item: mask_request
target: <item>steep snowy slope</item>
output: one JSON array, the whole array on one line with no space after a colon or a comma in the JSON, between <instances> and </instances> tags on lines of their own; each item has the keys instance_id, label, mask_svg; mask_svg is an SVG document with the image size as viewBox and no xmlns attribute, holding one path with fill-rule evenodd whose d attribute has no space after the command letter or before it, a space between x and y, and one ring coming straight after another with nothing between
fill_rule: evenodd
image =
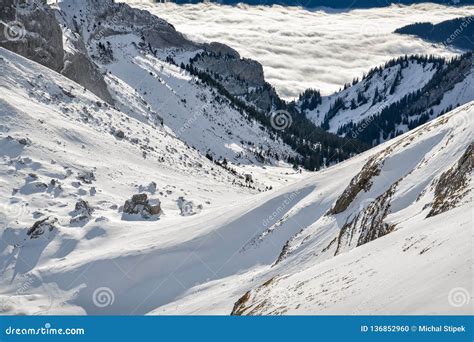
<instances>
[{"instance_id":1,"label":"steep snowy slope","mask_svg":"<svg viewBox=\"0 0 474 342\"><path fill-rule=\"evenodd\" d=\"M297 173L288 167L247 168L235 166L235 171L217 165L175 137L168 127L138 120L113 108L79 85L46 68L6 50L0 49L1 120L0 125L0 205L1 312L20 313L103 313L102 309L94 305L92 294L96 288L107 286L115 290L117 306L111 307L109 312L128 314L146 312L170 300L183 289L174 284L167 295L161 291L147 300L158 280L169 278L170 269L185 261L188 252L195 251L188 263L192 264L180 281L188 286L212 277L196 256L212 251L212 261L225 262L227 253L232 254L240 247L239 241L256 228L241 222L230 225L225 223L253 208L257 200L251 195L268 187L279 187L286 182L304 177L306 173ZM125 201L139 193L146 193L151 200L160 200L162 213L148 217L125 213ZM231 236L238 233L240 225L247 227L240 238L229 239L222 245L220 234L211 234L217 227L225 227ZM276 246L267 258L269 263L278 255L280 246ZM245 267L245 263L235 262L226 272ZM280 238L285 242L291 235L290 231ZM245 180L246 173L253 176L250 182Z\"/></svg>"},{"instance_id":2,"label":"steep snowy slope","mask_svg":"<svg viewBox=\"0 0 474 342\"><path fill-rule=\"evenodd\" d=\"M410 59L407 63L399 63L382 69L381 72L372 72L364 79L359 83L340 92L330 96L321 97L321 105L312 110L306 111L306 115L313 120L319 127L325 123L325 117L328 112L333 109L335 116L326 122L330 131L337 132L338 128L351 121L357 123L374 115L378 115L383 108L399 100L404 96L421 88L430 80L439 64L435 62L421 63L414 59ZM334 103L339 99L343 99L344 105L336 112Z\"/></svg>"},{"instance_id":3,"label":"steep snowy slope","mask_svg":"<svg viewBox=\"0 0 474 342\"><path fill-rule=\"evenodd\" d=\"M280 270L278 274L241 298L234 308L233 314L362 313L396 313L400 314L473 313L470 304L458 308L449 301L450 291L459 287L472 294L472 242L473 236L472 213L472 178L474 149L472 124L473 102L384 146L370 157L328 211L320 219L297 235L286 245L278 261Z\"/></svg>"},{"instance_id":4,"label":"steep snowy slope","mask_svg":"<svg viewBox=\"0 0 474 342\"><path fill-rule=\"evenodd\" d=\"M472 256L473 229L472 204L473 137L472 122L474 106L472 102L460 108L388 143L383 144L365 154L318 173L298 186L311 183L315 189L287 211L288 204L282 202L275 207L275 212L285 212L281 220L255 239L251 249L272 241L272 233L300 226L300 232L289 240L272 266L255 268L249 272L199 286L189 291L178 300L153 312L157 314L190 313L203 313L226 314L233 305L232 314L472 314L469 298L472 294L473 261ZM460 306L456 299L458 295L464 298ZM291 190L299 192L294 185Z\"/></svg>"},{"instance_id":5,"label":"steep snowy slope","mask_svg":"<svg viewBox=\"0 0 474 342\"><path fill-rule=\"evenodd\" d=\"M344 90L329 96L321 97L318 92L310 91L302 94L297 103L302 111L316 124L329 131L344 136L351 136L374 145L394 137L437 117L458 106L474 100L474 94L472 90L474 77L473 55L468 53L452 61L446 61L439 58L414 56L395 59L378 68L373 69L361 80L354 80L353 85L347 85ZM390 122L386 123L389 117Z\"/></svg>"},{"instance_id":6,"label":"steep snowy slope","mask_svg":"<svg viewBox=\"0 0 474 342\"><path fill-rule=\"evenodd\" d=\"M3 313L86 313L91 314L230 313L235 302L249 290L268 281L306 269L309 278L315 265L345 265L347 256L368 247L374 270L387 265L375 262L388 252L391 258L400 258L401 250L378 247L379 241L397 241L400 234L419 244L409 250L411 267L406 275L417 285L435 277L431 268L422 268L426 256L437 265L436 272L442 272L431 291L424 291L418 299L406 298L404 311L396 304L383 306L386 313L416 312L420 304L430 300L433 313L460 311L447 306L442 294L457 286L468 288L471 274L470 231L469 196L472 185L467 178L472 169L471 152L466 152L472 138L473 102L410 133L336 166L314 174L295 174L291 169L242 167L240 172L255 174L254 187L262 189L271 184L276 190L256 194L239 175L217 166L169 134L167 127L154 127L110 107L94 95L64 77L8 51L0 49L2 74L1 139L1 255L0 301ZM162 215L126 214L127 200L139 192L161 202ZM271 301L259 306L261 291L257 289L240 301L233 313L248 313L256 307L263 312L275 312ZM358 288L395 294L395 287L369 287L368 283L381 284L382 271L371 277L357 278ZM301 297L292 294L282 312L288 312ZM333 288L344 299L348 292L336 283ZM426 231L433 220L441 222L433 231ZM336 312L338 307L327 304L327 311ZM414 231L417 225L423 225L423 230ZM350 298L361 298L357 292Z\"/></svg>"},{"instance_id":7,"label":"steep snowy slope","mask_svg":"<svg viewBox=\"0 0 474 342\"><path fill-rule=\"evenodd\" d=\"M272 163L278 158L284 159L297 154L269 131L231 106L228 100L217 93L216 89L200 84L199 80L172 63L170 58L188 60L205 47L186 39L165 21L146 12L133 9L124 4L116 4L112 1L97 2L86 0L80 2L64 0L58 3L57 16L62 25L67 46L72 45L75 39L81 39L90 57L99 67L105 75L105 80L117 106L121 111L141 121L156 124L163 121L177 137L201 152L221 160L226 159L238 163L251 163L262 162L260 155L267 157L267 162Z\"/></svg>"}]
</instances>

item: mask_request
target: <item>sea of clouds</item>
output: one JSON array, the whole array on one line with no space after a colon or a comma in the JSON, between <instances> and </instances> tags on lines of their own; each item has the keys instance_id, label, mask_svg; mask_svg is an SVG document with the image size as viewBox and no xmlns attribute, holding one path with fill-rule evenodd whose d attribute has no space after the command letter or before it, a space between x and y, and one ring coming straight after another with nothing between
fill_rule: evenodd
<instances>
[{"instance_id":1,"label":"sea of clouds","mask_svg":"<svg viewBox=\"0 0 474 342\"><path fill-rule=\"evenodd\" d=\"M147 10L173 24L177 30L198 41L216 41L224 43L234 48L244 57L255 59L263 65L266 79L274 86L282 97L290 100L307 88L317 88L324 94L334 93L344 84L351 81L355 77L360 77L371 68L382 64L391 58L406 54L432 54L448 57L460 52L438 45L434 45L414 37L394 34L395 29L411 23L428 21L435 23L462 16L474 15L474 6L464 7L452 7L427 3L409 6L394 5L384 8L345 10L321 9L310 10L300 7L266 6L252 6L240 4L236 6L228 6L211 3L180 5L169 3L155 3L148 0L122 0L133 6Z\"/></svg>"}]
</instances>

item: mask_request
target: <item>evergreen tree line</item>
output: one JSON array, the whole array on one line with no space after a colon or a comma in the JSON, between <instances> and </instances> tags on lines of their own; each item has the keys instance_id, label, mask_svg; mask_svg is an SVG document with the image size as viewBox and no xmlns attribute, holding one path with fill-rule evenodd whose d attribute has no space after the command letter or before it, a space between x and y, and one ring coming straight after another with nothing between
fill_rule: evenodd
<instances>
[{"instance_id":1,"label":"evergreen tree line","mask_svg":"<svg viewBox=\"0 0 474 342\"><path fill-rule=\"evenodd\" d=\"M454 58L445 64L443 68L438 68L429 82L422 88L405 96L398 101L384 108L379 115L371 117L355 124L351 122L339 128L337 133L342 135L357 136L357 139L367 144L374 146L381 142L396 137L404 132L396 128L401 125L406 125L409 130L418 127L433 118L434 113L431 107L440 104L445 92L453 87L450 79L455 75L458 77L466 77L460 69L464 67L466 62L472 65L472 53L470 52ZM442 85L450 87L441 91L436 91ZM442 114L449 110L445 110Z\"/></svg>"},{"instance_id":2,"label":"evergreen tree line","mask_svg":"<svg viewBox=\"0 0 474 342\"><path fill-rule=\"evenodd\" d=\"M273 98L273 106L275 110L286 110L291 116L292 124L283 130L278 130L273 127L271 121L271 113L259 110L252 105L241 99L233 95L220 83L216 79L212 74L194 66L193 63L199 60L200 56L210 53L204 52L197 55L187 64L181 63L181 67L197 78L203 83L215 89L223 96L228 99L231 106L249 120L254 120L261 124L273 140L280 139L300 155L295 157L287 156L284 159L295 166L301 166L309 170L316 170L334 163L340 162L367 149L370 146L355 139L347 138L343 138L328 132L317 126L298 110L294 102L287 103L278 97ZM315 102L320 102L320 96L319 92L313 91ZM307 106L313 106L314 102L309 101ZM266 84L267 88L272 86ZM219 55L213 57L219 58Z\"/></svg>"}]
</instances>

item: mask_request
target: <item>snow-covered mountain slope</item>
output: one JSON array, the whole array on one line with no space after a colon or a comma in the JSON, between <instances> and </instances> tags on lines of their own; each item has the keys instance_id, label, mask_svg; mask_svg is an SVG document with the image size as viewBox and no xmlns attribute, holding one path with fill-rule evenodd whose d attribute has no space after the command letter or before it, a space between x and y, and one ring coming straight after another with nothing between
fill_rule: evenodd
<instances>
[{"instance_id":1,"label":"snow-covered mountain slope","mask_svg":"<svg viewBox=\"0 0 474 342\"><path fill-rule=\"evenodd\" d=\"M215 164L176 138L165 124L153 126L111 107L91 93L57 73L6 50L0 50L1 85L0 164L1 231L0 268L0 307L3 313L52 314L62 313L93 314L230 313L235 303L243 294L275 277L293 274L316 265L331 265L364 248L371 251L363 256L373 259L374 268L387 266L379 263L378 244L412 232L414 246L409 249L411 267L407 272L413 282L419 284L428 279L434 279L433 270L417 268L428 257L437 263L438 280L433 286L433 292L425 291L416 299L406 299L406 312L395 305L383 306L387 313L413 312L436 290L438 309L432 313L459 312L442 301L442 294L455 286L468 287L472 263L468 243L472 237L469 212L471 184L465 178L473 168L471 156L457 168L472 139L472 115L474 102L462 107L412 132L338 165L317 173L295 173L291 168L275 167L235 166L237 174ZM241 301L234 313L249 313L245 308L261 300L257 290L251 292L251 301ZM156 204L160 199L161 215L142 215L145 208ZM357 278L358 287L365 288L374 281L375 276ZM395 288L373 286L370 290L396 294ZM129 199L137 193L145 193L151 201L142 203L139 198ZM253 174L252 189L242 176L247 173ZM432 221L441 222L434 231L426 232ZM140 210L139 214L127 213L130 204ZM350 232L363 245L347 238L344 232ZM363 222L371 217L377 223L368 227ZM343 299L346 294L344 287L335 286ZM288 308L299 299L292 296L287 303ZM272 311L271 305L262 305L262 311ZM446 253L446 247L455 248L455 253ZM268 186L274 190L258 193ZM415 231L416 225L423 225L423 230ZM328 304L327 310L338 310ZM400 257L395 251L390 258Z\"/></svg>"},{"instance_id":2,"label":"snow-covered mountain slope","mask_svg":"<svg viewBox=\"0 0 474 342\"><path fill-rule=\"evenodd\" d=\"M89 57L96 63L105 75L105 80L116 104L121 111L137 119L155 124L162 119L176 136L202 153L221 160L225 158L236 163L250 163L261 162L262 156L267 158L266 162L273 163L277 158L285 159L296 154L293 150L263 126L231 106L230 102L211 87L201 84L198 79L170 62L171 55L177 61L182 60L187 61L205 47L187 40L165 21L146 12L131 8L124 4L117 4L112 1L97 2L64 0L58 3L57 16L62 23L66 41L79 36L85 44Z\"/></svg>"},{"instance_id":3,"label":"snow-covered mountain slope","mask_svg":"<svg viewBox=\"0 0 474 342\"><path fill-rule=\"evenodd\" d=\"M353 85L347 85L344 90L329 96L320 96L318 92L307 92L301 95L297 103L303 112L317 125L329 131L344 136L352 136L372 144L376 144L392 138L474 99L474 94L472 90L474 79L474 70L472 54L467 54L451 61L446 61L442 59L432 57L406 56L390 61L382 67L373 69L361 80L354 80ZM390 117L390 124L383 123Z\"/></svg>"},{"instance_id":4,"label":"snow-covered mountain slope","mask_svg":"<svg viewBox=\"0 0 474 342\"><path fill-rule=\"evenodd\" d=\"M400 5L400 1L367 1L371 4L365 9L357 9L353 7L360 4L360 0L354 1L343 10L335 10L328 8L320 8L310 9L308 1L297 3L293 2L293 6L286 6L281 3L255 1L255 5L228 6L219 1L197 1L193 4L178 4L174 1L120 0L138 8L145 9L171 23L181 32L197 41L218 41L234 48L244 57L251 58L260 62L263 66L267 81L273 85L281 97L291 101L306 89L313 88L320 90L323 96L332 94L355 77L361 78L368 70L400 56L422 54L440 56L448 58L458 54L458 50L451 49L441 44L432 44L412 36L396 34L392 32L402 26L422 21L437 23L441 21L474 14L474 8L471 0L465 0L465 6L447 6L453 1L444 1L442 5L436 5L431 1L409 6ZM329 7L337 7L341 5L340 0L328 1ZM378 8L373 6L383 5L388 7Z\"/></svg>"},{"instance_id":5,"label":"snow-covered mountain slope","mask_svg":"<svg viewBox=\"0 0 474 342\"><path fill-rule=\"evenodd\" d=\"M153 125L120 112L76 83L36 63L0 48L1 89L0 124L0 162L1 294L2 311L14 313L54 312L99 313L91 301L90 292L101 285L109 285L125 302L117 301L121 310L109 312L131 313L136 305L136 313L143 313L171 300L179 288L174 288L167 297L160 293L143 308L138 306L150 292L154 281L160 279L160 272L150 272L130 264L142 259L145 269L150 261L155 267L163 267L161 277L169 276L169 267L175 267L182 259L179 254L193 250L191 241L201 241L219 226L256 204L252 194L271 187L275 188L306 175L283 166L260 168L237 166L227 168L219 166L177 138L167 126ZM137 193L146 193L152 199L161 201L162 216L143 217L124 213L121 206ZM141 275L131 282L123 282L124 272L137 270ZM232 247L222 245L226 252L233 253ZM209 274L202 269L197 280ZM219 245L220 235L215 235L216 240L213 245ZM172 259L163 258L162 254L170 255ZM80 290L87 283L88 291ZM247 174L252 175L250 180L245 179ZM83 282L88 278L94 283ZM122 289L115 287L123 283ZM280 252L275 248L275 256Z\"/></svg>"},{"instance_id":6,"label":"snow-covered mountain slope","mask_svg":"<svg viewBox=\"0 0 474 342\"><path fill-rule=\"evenodd\" d=\"M82 56L88 61L72 67L71 73L77 77L92 64L93 72L77 83L60 68L54 71L0 47L0 311L4 313L150 314L191 313L247 314L252 313L309 313L314 306L301 306L302 296L315 305L313 276L325 268L342 267L349 273L360 267L347 261L351 254L369 258L373 276L357 277L354 300L360 300L362 288L397 295L399 289L433 280L432 290L402 300L405 311L390 301L379 311L390 313L414 312L436 294L432 313L464 313L466 308L451 308L442 300L451 287L469 288L472 259L465 242L472 240L471 219L472 127L473 101L456 109L432 122L336 166L314 173L296 171L280 160L293 158L301 150L310 168L334 163L353 155L351 143L305 123L309 120L295 112L293 124L286 130L271 129L266 112L254 112L246 107L262 99L259 92L273 93L260 72L240 71L242 64L260 70L257 62L245 60L221 44L193 44L162 19L112 1L64 0L53 6L64 39L64 64ZM406 271L411 282L389 286L384 282L386 263L378 263L381 257L399 258L399 235L407 237L407 254L414 271ZM439 105L439 112L449 108L445 95L448 88L458 100L469 101L469 84L452 83L457 77L440 78L438 90L414 101L422 107ZM331 290L338 291L338 303L324 304L321 311L346 313L341 308L348 305L346 287L336 284ZM396 89L423 86L400 68L392 82ZM448 76L471 67L460 61L445 69ZM99 73L104 92L83 85ZM425 66L407 64L411 71L423 74L432 72L427 62ZM303 278L310 285L294 295L291 285ZM225 70L224 90L208 78L222 79L219 70ZM280 306L279 291L289 289L285 306ZM206 53L185 68L180 67L205 49ZM434 275L430 262L438 264L443 276ZM261 106L274 106L279 100L268 97ZM36 42L46 51L43 37ZM28 30L25 45L34 34ZM372 79L383 82L376 71ZM329 159L340 152L343 158Z\"/></svg>"},{"instance_id":7,"label":"snow-covered mountain slope","mask_svg":"<svg viewBox=\"0 0 474 342\"><path fill-rule=\"evenodd\" d=\"M226 314L232 305L234 314L471 314L471 305L456 306L452 302L452 292L459 288L472 293L473 262L472 257L473 226L472 207L473 133L472 124L474 101L460 108L388 143L383 144L364 154L321 172L287 190L287 199L304 184L314 186L313 191L302 199L297 199L289 205L283 201L275 206L275 212L283 213L282 218L266 232L255 238L249 248L272 242L272 233L299 227L300 231L286 243L280 255L270 267L263 266L244 273L195 287L174 302L155 310L153 314L194 313Z\"/></svg>"},{"instance_id":8,"label":"snow-covered mountain slope","mask_svg":"<svg viewBox=\"0 0 474 342\"><path fill-rule=\"evenodd\" d=\"M453 288L462 287L472 292L472 242L473 236L472 213L473 161L474 151L472 121L474 106L473 101L441 118L393 141L374 152L324 215L289 241L277 262L279 273L242 297L234 308L233 314L269 314L352 313L356 314L391 313L405 314L472 313L472 307L454 308L449 302L449 293Z\"/></svg>"},{"instance_id":9,"label":"snow-covered mountain slope","mask_svg":"<svg viewBox=\"0 0 474 342\"><path fill-rule=\"evenodd\" d=\"M241 58L234 49L219 43L197 43L189 40L165 21L149 13L112 0L103 1L83 0L79 1L62 0L51 4L35 3L35 11L27 12L21 19L26 20L34 13L34 21L45 23L53 12L56 19L54 23L62 33L62 43L55 47L64 57L63 63L54 68L130 116L155 125L163 120L176 136L210 158L224 164L229 161L239 164L258 164L275 165L282 161L314 170L342 161L366 149L367 145L353 139L342 138L319 129L310 121L279 98L272 86L265 81L261 64L255 61ZM41 25L25 28L25 37L18 40L21 44L6 47L34 61L32 53L21 48L26 44L43 44L45 39L41 34ZM10 12L17 13L22 9L12 3L9 8ZM283 121L286 130L279 127ZM190 63L198 54L200 58Z\"/></svg>"},{"instance_id":10,"label":"snow-covered mountain slope","mask_svg":"<svg viewBox=\"0 0 474 342\"><path fill-rule=\"evenodd\" d=\"M327 123L331 132L337 132L338 128L351 121L357 123L370 117L370 116L379 114L383 107L398 101L404 96L421 89L431 79L439 65L433 62L421 63L413 58L405 63L396 63L395 65L383 68L380 72L372 72L361 81L334 95L322 97L321 104L312 110L307 110L305 114L319 126L324 124L326 115L334 106L337 99L342 99L344 104Z\"/></svg>"}]
</instances>

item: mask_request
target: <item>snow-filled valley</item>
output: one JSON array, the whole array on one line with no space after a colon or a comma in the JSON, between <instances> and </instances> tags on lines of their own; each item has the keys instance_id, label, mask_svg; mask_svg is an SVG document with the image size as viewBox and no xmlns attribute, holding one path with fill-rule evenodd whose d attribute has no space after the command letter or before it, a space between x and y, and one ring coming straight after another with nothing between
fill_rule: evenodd
<instances>
[{"instance_id":1,"label":"snow-filled valley","mask_svg":"<svg viewBox=\"0 0 474 342\"><path fill-rule=\"evenodd\" d=\"M454 168L471 144L474 103L470 103L420 128L353 159L315 174L297 174L290 168L268 168L255 180L273 178L275 190L256 195L246 188L232 185L234 179L224 170L214 169L211 163L162 129L152 129L140 121L109 108L100 107L100 100L54 72L2 49L2 198L9 200L3 207L1 222L8 227L2 231L2 295L4 311L12 313L119 313L123 314L168 313L230 313L235 301L247 291L274 277L261 312L285 313L343 312L344 308L373 309L371 305L363 306L364 291L370 287L370 300L377 301L377 291L397 297L396 301L378 302L381 312L416 313L429 301L430 313L459 312L448 306L447 294L452 287L470 287L472 234L470 192L471 182L453 192L462 195L459 202L447 197L457 208L426 219L434 201L436 184L444 172ZM355 242L344 241L335 256L335 239L344 225L362 212L395 227L390 234L356 248ZM146 193L161 200L163 214L154 221L125 216L117 209L142 186L146 186L155 181L157 190L147 188ZM367 164L376 165L380 171L368 175L373 186L359 192L341 213L329 216L328 211L351 181ZM114 304L103 308L93 304L93 292L103 286L114 292ZM82 198L94 209L90 216L76 224L72 221L75 205ZM181 216L176 201L181 196L203 206L197 214ZM27 232L35 220L55 217L52 227L34 238ZM313 290L334 281L331 297L338 305L330 305ZM403 287L424 286L430 279L430 287L421 291L416 299L401 296ZM138 139L139 143L119 138L110 133L110 126ZM263 290L259 288L250 297L256 307ZM143 158L140 144L143 140L151 151ZM84 172L93 172L95 180L84 179ZM303 298L311 293L319 306ZM398 275L405 266L407 282ZM286 306L281 303L280 291L285 292ZM306 284L291 292L283 286L294 288L300 283ZM365 260L363 270L357 266L359 258ZM372 212L371 205L389 215ZM408 259L393 264L400 254ZM356 222L354 228L356 241L360 229ZM379 201L387 192L389 203ZM90 108L89 116L84 113L83 106ZM27 290L18 292L25 281ZM386 273L398 276L390 281ZM307 305L298 306L300 299ZM314 274L326 274L322 279Z\"/></svg>"},{"instance_id":2,"label":"snow-filled valley","mask_svg":"<svg viewBox=\"0 0 474 342\"><path fill-rule=\"evenodd\" d=\"M292 131L297 140L290 140L254 113L268 105L273 111L281 101L265 81L260 64L242 58L223 44L201 44L188 40L164 20L113 1L62 0L43 13L40 5L23 39L37 51L31 56L21 47L18 54L0 46L0 314L174 315L179 314L257 315L268 314L472 314L473 272L473 219L472 215L474 106L471 55L458 63L411 59L384 69L332 96L323 96L316 108L302 109L302 103L284 104L290 112L295 105L293 128L300 114L319 125L338 97L348 104L329 120L328 131L335 132L347 122L357 123L378 115L380 110L427 86L440 71L447 70L422 109L431 113L427 123L404 129L391 139L382 139L380 144L338 163L326 157L320 171L308 171L289 162L305 152L293 142L307 139L300 131ZM49 12L57 20L62 52L59 67L53 67L56 56L43 47L41 34L34 29ZM320 131L316 126L307 126L322 136L314 150L329 150L337 143L334 154L355 141ZM460 289L470 297L467 305L458 305L452 294ZM349 106L362 93L368 102L353 109ZM464 71L461 78L450 77L459 70Z\"/></svg>"}]
</instances>

